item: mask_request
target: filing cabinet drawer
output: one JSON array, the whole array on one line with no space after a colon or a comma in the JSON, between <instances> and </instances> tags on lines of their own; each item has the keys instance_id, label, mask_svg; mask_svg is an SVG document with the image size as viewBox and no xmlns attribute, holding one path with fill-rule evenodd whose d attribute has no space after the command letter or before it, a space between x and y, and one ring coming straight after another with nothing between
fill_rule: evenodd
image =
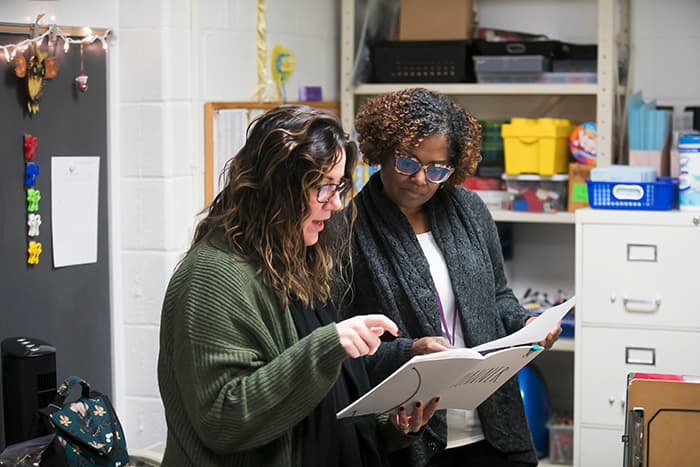
<instances>
[{"instance_id":1,"label":"filing cabinet drawer","mask_svg":"<svg viewBox=\"0 0 700 467\"><path fill-rule=\"evenodd\" d=\"M587 446L579 451L579 455L574 459L574 465L581 467L619 467L623 465L624 449L624 444L622 441L623 428L615 429L597 429L582 427L579 438L582 446Z\"/></svg>"},{"instance_id":2,"label":"filing cabinet drawer","mask_svg":"<svg viewBox=\"0 0 700 467\"><path fill-rule=\"evenodd\" d=\"M581 289L577 291L580 298L579 308L585 308L585 313L576 316L585 323L620 324L627 326L660 327L700 329L700 308L697 304L697 275L689 273L700 269L700 229L691 227L584 224L582 231L585 246L581 255Z\"/></svg>"},{"instance_id":3,"label":"filing cabinet drawer","mask_svg":"<svg viewBox=\"0 0 700 467\"><path fill-rule=\"evenodd\" d=\"M595 425L624 426L627 374L631 372L684 374L700 375L700 334L692 332L622 329L588 327L582 326L576 337L576 353L580 364L577 368L576 381L577 390L581 391L578 399L582 406L575 411L581 423Z\"/></svg>"}]
</instances>

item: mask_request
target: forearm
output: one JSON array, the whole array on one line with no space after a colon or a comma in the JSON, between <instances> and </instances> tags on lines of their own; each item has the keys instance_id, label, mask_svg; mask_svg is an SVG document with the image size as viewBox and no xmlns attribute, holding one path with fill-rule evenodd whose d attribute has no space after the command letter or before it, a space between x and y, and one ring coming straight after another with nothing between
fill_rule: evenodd
<instances>
[{"instance_id":1,"label":"forearm","mask_svg":"<svg viewBox=\"0 0 700 467\"><path fill-rule=\"evenodd\" d=\"M191 349L195 358L190 362L180 362L178 378L181 388L192 388L183 392L183 400L190 400L188 414L200 438L214 451L222 454L250 449L264 445L284 434L305 418L322 399L335 382L342 362L347 356L339 341L333 324L318 329L270 361L261 361L256 350L242 349L222 353L219 349L211 349L201 345ZM209 359L210 364L201 366L195 362Z\"/></svg>"},{"instance_id":2,"label":"forearm","mask_svg":"<svg viewBox=\"0 0 700 467\"><path fill-rule=\"evenodd\" d=\"M366 357L366 364L371 384L373 386L377 385L407 361L413 356L412 349L413 339L399 337L381 344L374 355Z\"/></svg>"}]
</instances>

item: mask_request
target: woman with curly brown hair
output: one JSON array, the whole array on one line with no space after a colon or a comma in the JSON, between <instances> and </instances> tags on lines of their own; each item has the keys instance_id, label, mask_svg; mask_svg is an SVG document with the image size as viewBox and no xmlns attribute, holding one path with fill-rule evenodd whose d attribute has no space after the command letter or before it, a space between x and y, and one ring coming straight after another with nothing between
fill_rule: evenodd
<instances>
[{"instance_id":1,"label":"woman with curly brown hair","mask_svg":"<svg viewBox=\"0 0 700 467\"><path fill-rule=\"evenodd\" d=\"M332 307L324 307L331 294L331 276L344 249L330 245L325 231L332 214L344 205L357 152L333 115L303 106L281 106L262 115L249 128L245 145L227 166L227 182L196 229L192 245L170 280L162 309L158 378L168 429L163 466L356 466L371 467L384 465L386 450L411 444L436 407L433 400L409 417L404 407L391 415L336 421L335 413L370 387L361 356L374 353L385 330L396 336L396 325L383 315L363 315L337 322Z\"/></svg>"},{"instance_id":2,"label":"woman with curly brown hair","mask_svg":"<svg viewBox=\"0 0 700 467\"><path fill-rule=\"evenodd\" d=\"M399 325L399 336L390 336L368 360L370 375L375 385L412 356L457 347L471 347L507 335L523 327L533 317L518 302L507 283L496 225L485 205L476 194L458 186L473 174L480 160L481 129L475 118L445 96L422 88L411 88L374 97L365 102L357 115L355 124L362 154L369 164L381 164L381 170L372 176L355 200L356 218L351 247L354 291L348 313L364 310L380 311ZM422 440L395 455L395 465L429 466L518 466L535 465L537 460L527 423L517 381L514 377L474 411L456 410L438 411L428 424ZM543 344L550 348L562 330L557 326Z\"/></svg>"}]
</instances>

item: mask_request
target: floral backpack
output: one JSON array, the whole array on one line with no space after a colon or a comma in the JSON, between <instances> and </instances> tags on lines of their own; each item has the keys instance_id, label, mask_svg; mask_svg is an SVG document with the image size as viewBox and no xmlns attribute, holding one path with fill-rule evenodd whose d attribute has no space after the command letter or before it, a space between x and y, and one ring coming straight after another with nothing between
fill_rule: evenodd
<instances>
[{"instance_id":1,"label":"floral backpack","mask_svg":"<svg viewBox=\"0 0 700 467\"><path fill-rule=\"evenodd\" d=\"M124 467L129 466L129 460L124 433L110 400L107 396L91 389L87 382L79 377L71 376L58 388L56 396L53 402L39 411L41 419L56 436L50 453L41 463L41 465L63 465L81 467L103 466ZM65 402L72 388L81 385L81 396L73 402Z\"/></svg>"}]
</instances>

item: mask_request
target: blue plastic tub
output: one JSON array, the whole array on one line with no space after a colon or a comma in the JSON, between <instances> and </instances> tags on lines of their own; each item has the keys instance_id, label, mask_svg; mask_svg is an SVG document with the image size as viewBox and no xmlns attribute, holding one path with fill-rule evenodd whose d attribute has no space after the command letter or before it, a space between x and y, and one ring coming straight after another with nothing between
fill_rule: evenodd
<instances>
[{"instance_id":1,"label":"blue plastic tub","mask_svg":"<svg viewBox=\"0 0 700 467\"><path fill-rule=\"evenodd\" d=\"M659 211L675 209L678 205L678 178L659 177L656 182L636 183L595 181L587 180L587 184L590 207L597 209L655 210Z\"/></svg>"}]
</instances>

